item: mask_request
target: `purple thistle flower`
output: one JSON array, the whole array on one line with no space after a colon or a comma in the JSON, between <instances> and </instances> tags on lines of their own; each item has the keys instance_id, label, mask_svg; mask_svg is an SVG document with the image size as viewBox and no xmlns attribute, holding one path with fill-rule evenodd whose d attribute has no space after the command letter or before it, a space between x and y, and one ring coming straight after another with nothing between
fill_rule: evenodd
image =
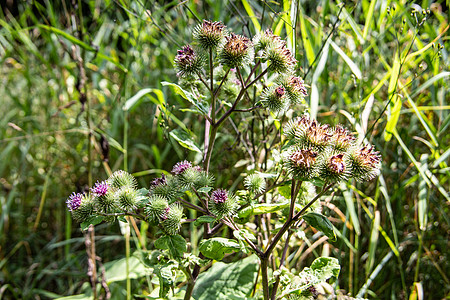
<instances>
[{"instance_id":1,"label":"purple thistle flower","mask_svg":"<svg viewBox=\"0 0 450 300\"><path fill-rule=\"evenodd\" d=\"M161 174L163 175L159 178L154 179L151 183L151 186L156 187L154 186L159 186L167 183L167 180L164 174Z\"/></svg>"},{"instance_id":2,"label":"purple thistle flower","mask_svg":"<svg viewBox=\"0 0 450 300\"><path fill-rule=\"evenodd\" d=\"M228 198L228 191L223 189L218 189L214 191L213 190L211 197L211 198L216 204L220 203L224 203Z\"/></svg>"},{"instance_id":3,"label":"purple thistle flower","mask_svg":"<svg viewBox=\"0 0 450 300\"><path fill-rule=\"evenodd\" d=\"M97 182L93 188L91 188L92 193L93 191L94 196L98 197L106 195L107 191L108 193L109 185L107 181L99 182L97 180Z\"/></svg>"},{"instance_id":4,"label":"purple thistle flower","mask_svg":"<svg viewBox=\"0 0 450 300\"><path fill-rule=\"evenodd\" d=\"M73 194L69 196L69 197L66 202L68 208L71 212L76 210L80 207L83 196L83 194L73 192Z\"/></svg>"},{"instance_id":5,"label":"purple thistle flower","mask_svg":"<svg viewBox=\"0 0 450 300\"><path fill-rule=\"evenodd\" d=\"M173 167L172 172L173 173L176 175L178 175L182 173L186 170L192 167L192 163L188 161L184 160L185 161L179 162Z\"/></svg>"}]
</instances>

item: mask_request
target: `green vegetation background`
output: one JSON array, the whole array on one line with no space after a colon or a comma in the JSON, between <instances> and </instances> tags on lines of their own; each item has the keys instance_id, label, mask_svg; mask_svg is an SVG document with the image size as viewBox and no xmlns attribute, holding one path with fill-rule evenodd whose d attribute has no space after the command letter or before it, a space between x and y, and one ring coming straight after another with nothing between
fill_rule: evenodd
<instances>
[{"instance_id":1,"label":"green vegetation background","mask_svg":"<svg viewBox=\"0 0 450 300\"><path fill-rule=\"evenodd\" d=\"M337 193L326 210L341 236L338 242L330 244L313 236L310 241L315 247L302 263L295 266L299 271L323 251L339 258L342 268L338 287L346 293L357 294L366 284L364 296L371 298L415 299L422 289L425 299L440 299L450 296L449 234L450 230L449 205L450 110L448 1L417 1L415 5L399 0L364 0L339 3L332 1L171 1L30 1L5 1L0 12L0 223L0 298L38 299L77 294L88 279L84 239L77 223L73 225L64 201L71 192L84 190L97 180L105 179L111 170L127 169L137 177L141 186L146 187L153 178L183 159L199 159L168 135L182 123L196 134L199 144L203 139L198 115L178 108L188 108L188 103L161 85L162 81L177 82L173 61L177 49L189 42L192 29L202 19L220 20L235 32L253 36L259 28L278 30L294 44L301 75L310 87L308 101L311 111L321 122L333 124L341 123L357 132L367 132L367 137L381 152L383 159L382 176L363 188L349 186L351 193ZM245 156L245 151L234 144L236 134L230 126L219 138L212 161L212 172L216 174L218 186L241 187L243 167L234 164ZM125 243L118 224L97 225L96 252L104 262L125 257ZM124 103L140 91L150 89L130 110ZM248 129L248 122L242 119L237 128L244 134ZM146 241L151 246L153 233L149 229Z\"/></svg>"}]
</instances>

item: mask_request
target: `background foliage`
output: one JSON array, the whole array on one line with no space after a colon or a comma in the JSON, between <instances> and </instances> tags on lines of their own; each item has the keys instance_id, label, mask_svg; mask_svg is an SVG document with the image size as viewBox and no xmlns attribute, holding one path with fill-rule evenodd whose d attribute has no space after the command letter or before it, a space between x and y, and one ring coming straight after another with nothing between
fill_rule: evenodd
<instances>
[{"instance_id":1,"label":"background foliage","mask_svg":"<svg viewBox=\"0 0 450 300\"><path fill-rule=\"evenodd\" d=\"M181 108L189 108L189 104L160 82L176 82L173 60L178 48L190 41L191 30L202 19L219 20L238 33L252 36L261 29L270 28L288 38L288 44L294 49L301 68L299 73L310 87L308 101L311 113L321 122L333 124L341 123L357 132L363 133L381 152L383 159L382 175L363 190L349 184L345 192L338 192L325 203L331 220L339 232L337 243L330 243L320 235L308 235L311 250L303 251L306 243L298 244L299 250L293 255L299 263L289 266L299 271L320 255L328 254L339 259L342 268L337 287L345 293L373 298L404 298L423 293L426 300L449 297L449 177L450 135L448 2L423 0L410 5L407 1L367 0L339 3L332 1L148 1L85 1L7 1L0 12L0 96L3 114L0 120L0 269L0 298L49 298L80 293L87 281L87 263L83 236L77 224L72 224L64 202L71 191L83 191L96 180L106 178L111 170L125 169L137 176L141 186L147 187L150 180L182 159L201 160L200 156L180 146L168 133L185 125L195 134L197 143L203 140L198 116ZM213 155L211 170L217 177L217 186L242 187L242 174L250 162L240 139L265 139L261 136L250 136L252 119L259 116L253 114L245 119L234 118L237 128L227 125L216 144L218 151ZM97 225L96 250L104 263L125 257L125 244L118 225ZM120 295L125 277L106 264L107 274L114 295ZM142 287L141 281L152 280L137 265L130 277L136 294ZM152 228L140 242L152 247Z\"/></svg>"}]
</instances>

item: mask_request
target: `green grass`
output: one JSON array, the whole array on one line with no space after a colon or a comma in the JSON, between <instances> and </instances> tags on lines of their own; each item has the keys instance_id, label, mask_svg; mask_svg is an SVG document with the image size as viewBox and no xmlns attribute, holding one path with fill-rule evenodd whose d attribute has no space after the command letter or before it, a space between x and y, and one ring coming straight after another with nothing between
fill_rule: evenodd
<instances>
[{"instance_id":1,"label":"green grass","mask_svg":"<svg viewBox=\"0 0 450 300\"><path fill-rule=\"evenodd\" d=\"M201 2L95 1L80 0L77 7L49 1L33 2L3 7L0 17L0 101L3 113L0 123L0 295L8 299L51 297L47 292L63 295L78 294L87 279L87 259L82 233L66 212L65 200L72 191L82 191L115 170L126 169L138 175L140 186L148 186L150 180L162 170L169 170L177 161L187 158L198 161L202 158L180 147L168 132L182 125L196 134L200 143L202 134L198 115L177 109L188 108L188 103L160 83L164 81L175 82L176 76L172 63L177 49L188 41L192 29L201 18L220 20L239 34L254 35L259 28L270 28L289 39L301 68L299 73L308 85L310 112L323 122L333 124L341 123L354 130L363 142L368 141L380 149L383 160L382 176L368 185L343 185L331 201L334 206L328 212L341 237L337 243L318 242L310 253L299 252L288 257L288 264L299 271L325 250L339 259L342 267L337 287L354 296L385 299L389 298L416 297L422 286L425 299L438 299L450 296L448 236L450 225L449 211L450 95L448 1L418 1L419 6L430 10L425 21L422 11L404 1L355 1L342 5L332 1L307 2L289 1L205 1ZM241 186L243 167L233 167L236 160L249 158L247 152L241 145L234 147L237 132L227 124L215 147L228 150L226 157L217 151L211 159L218 185ZM125 256L126 243L117 225L104 224L96 228L97 253L105 263ZM250 121L237 118L233 119L240 133L248 131ZM154 233L150 227L143 241L150 247ZM135 94L137 100L127 111L122 108ZM152 286L146 281L144 285L134 280L130 283L134 288ZM131 237L130 246L134 249L140 244ZM310 243L317 242L318 237L310 236ZM83 108L83 94L87 97Z\"/></svg>"}]
</instances>

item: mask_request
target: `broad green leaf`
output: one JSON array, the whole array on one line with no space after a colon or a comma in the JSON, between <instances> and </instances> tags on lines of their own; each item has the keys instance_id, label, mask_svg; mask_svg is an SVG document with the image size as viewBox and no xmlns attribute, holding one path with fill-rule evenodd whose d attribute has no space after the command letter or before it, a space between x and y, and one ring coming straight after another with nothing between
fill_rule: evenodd
<instances>
[{"instance_id":1,"label":"broad green leaf","mask_svg":"<svg viewBox=\"0 0 450 300\"><path fill-rule=\"evenodd\" d=\"M169 252L172 256L174 258L179 258L183 257L184 252L188 251L187 250L187 245L185 240L182 236L178 235L166 235L156 240L154 244L156 248L163 250L169 250Z\"/></svg>"},{"instance_id":2,"label":"broad green leaf","mask_svg":"<svg viewBox=\"0 0 450 300\"><path fill-rule=\"evenodd\" d=\"M202 153L202 152L193 140L191 135L184 131L179 129L175 129L170 132L170 136L174 138L181 146L190 150L200 153Z\"/></svg>"},{"instance_id":3,"label":"broad green leaf","mask_svg":"<svg viewBox=\"0 0 450 300\"><path fill-rule=\"evenodd\" d=\"M288 294L299 294L303 291L314 285L325 281L331 278L337 278L340 272L340 267L339 262L336 258L328 257L319 257L313 261L310 267L306 267L296 276L292 280L291 285L291 289L286 290L279 298L281 298Z\"/></svg>"},{"instance_id":4,"label":"broad green leaf","mask_svg":"<svg viewBox=\"0 0 450 300\"><path fill-rule=\"evenodd\" d=\"M205 257L216 260L222 260L225 255L225 253L229 253L236 252L240 250L239 244L235 241L230 239L222 238L213 238L204 240L200 243L199 250Z\"/></svg>"},{"instance_id":5,"label":"broad green leaf","mask_svg":"<svg viewBox=\"0 0 450 300\"><path fill-rule=\"evenodd\" d=\"M241 218L245 218L251 215L258 215L268 213L272 213L280 210L285 208L289 206L289 202L284 202L280 203L266 203L253 205L252 207L248 207L239 211L238 213L238 217Z\"/></svg>"},{"instance_id":6,"label":"broad green leaf","mask_svg":"<svg viewBox=\"0 0 450 300\"><path fill-rule=\"evenodd\" d=\"M205 216L201 216L194 222L194 226L198 226L202 224L214 222L217 219L211 216L209 216L203 215Z\"/></svg>"},{"instance_id":7,"label":"broad green leaf","mask_svg":"<svg viewBox=\"0 0 450 300\"><path fill-rule=\"evenodd\" d=\"M178 85L173 83L167 82L162 82L160 83L164 86L170 86L173 90L176 93L182 97L187 100L197 108L200 113L204 115L208 115L209 111L209 108L207 103L200 98L195 96L194 94L185 90Z\"/></svg>"},{"instance_id":8,"label":"broad green leaf","mask_svg":"<svg viewBox=\"0 0 450 300\"><path fill-rule=\"evenodd\" d=\"M287 199L290 199L291 197L291 185L284 185L286 186L281 186L277 188L278 193L282 196Z\"/></svg>"},{"instance_id":9,"label":"broad green leaf","mask_svg":"<svg viewBox=\"0 0 450 300\"><path fill-rule=\"evenodd\" d=\"M254 254L242 260L229 264L218 262L214 263L209 270L201 274L194 288L193 294L193 298L197 300L233 299L248 299L248 297L252 291L256 279L259 266L258 259Z\"/></svg>"},{"instance_id":10,"label":"broad green leaf","mask_svg":"<svg viewBox=\"0 0 450 300\"><path fill-rule=\"evenodd\" d=\"M108 284L112 282L127 280L127 275L125 271L126 269L126 258L122 258L120 259L105 263L105 276ZM128 261L129 265L129 279L135 279L140 278L151 272L151 270L135 256L130 256Z\"/></svg>"},{"instance_id":11,"label":"broad green leaf","mask_svg":"<svg viewBox=\"0 0 450 300\"><path fill-rule=\"evenodd\" d=\"M212 187L203 187L197 190L199 193L207 193L211 191L212 189Z\"/></svg>"},{"instance_id":12,"label":"broad green leaf","mask_svg":"<svg viewBox=\"0 0 450 300\"><path fill-rule=\"evenodd\" d=\"M336 241L336 235L335 233L332 225L328 218L321 214L313 212L306 214L302 217L309 225L321 231L332 241Z\"/></svg>"},{"instance_id":13,"label":"broad green leaf","mask_svg":"<svg viewBox=\"0 0 450 300\"><path fill-rule=\"evenodd\" d=\"M104 218L103 216L95 216L86 221L81 223L80 225L82 230L87 230L90 225L94 225L94 226L102 222Z\"/></svg>"}]
</instances>

